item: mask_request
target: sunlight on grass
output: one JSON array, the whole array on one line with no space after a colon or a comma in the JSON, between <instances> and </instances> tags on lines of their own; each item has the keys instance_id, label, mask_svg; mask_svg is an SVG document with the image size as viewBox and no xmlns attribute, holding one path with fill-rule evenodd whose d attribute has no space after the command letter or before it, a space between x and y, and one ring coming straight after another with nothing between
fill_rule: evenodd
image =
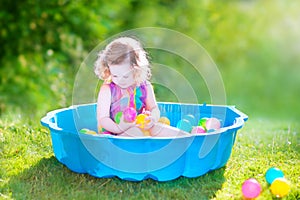
<instances>
[{"instance_id":1,"label":"sunlight on grass","mask_svg":"<svg viewBox=\"0 0 300 200\"><path fill-rule=\"evenodd\" d=\"M241 186L244 181L249 178L254 178L258 180L262 186L263 191L259 199L271 199L272 196L264 176L267 170L271 167L278 167L285 173L285 177L292 183L291 187L292 189L287 199L297 199L300 195L299 185L300 172L299 174L300 166L300 139L299 135L300 129L300 124L292 121L279 121L267 119L253 119L246 123L246 126L239 132L237 139L235 147L234 145L232 156L227 165L225 176L227 180L223 186L222 190L218 191L217 196L220 199L226 198L230 193L234 198L241 197Z\"/></svg>"}]
</instances>

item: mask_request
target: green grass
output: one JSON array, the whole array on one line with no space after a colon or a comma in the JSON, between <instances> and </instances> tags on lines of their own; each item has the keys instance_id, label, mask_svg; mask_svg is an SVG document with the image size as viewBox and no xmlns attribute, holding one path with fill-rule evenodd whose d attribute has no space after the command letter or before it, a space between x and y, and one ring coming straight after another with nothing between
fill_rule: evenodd
<instances>
[{"instance_id":1,"label":"green grass","mask_svg":"<svg viewBox=\"0 0 300 200\"><path fill-rule=\"evenodd\" d=\"M152 180L147 180L139 182L130 182L121 180L117 178L108 178L100 179L84 174L74 173L57 161L53 155L49 131L41 126L35 121L24 122L20 119L14 119L14 124L10 119L0 120L0 161L1 165L0 174L0 199L242 199L241 186L244 180L252 177L257 179L264 189L259 199L273 199L268 186L264 178L264 174L269 167L276 166L283 170L287 179L291 182L291 191L288 196L282 199L300 199L300 159L299 155L300 151L300 124L292 121L261 119L250 119L238 133L236 142L233 148L232 154L226 166L197 178L187 178L181 177L175 180L167 182L159 182Z\"/></svg>"}]
</instances>

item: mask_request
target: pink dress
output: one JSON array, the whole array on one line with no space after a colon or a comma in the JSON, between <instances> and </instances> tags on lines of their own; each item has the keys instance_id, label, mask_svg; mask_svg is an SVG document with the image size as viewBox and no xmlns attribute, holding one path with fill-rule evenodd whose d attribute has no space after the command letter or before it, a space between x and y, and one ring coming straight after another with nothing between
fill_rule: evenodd
<instances>
[{"instance_id":1,"label":"pink dress","mask_svg":"<svg viewBox=\"0 0 300 200\"><path fill-rule=\"evenodd\" d=\"M122 112L128 107L130 107L135 108L138 114L142 113L143 111L146 107L146 102L145 104L147 93L146 87L146 82L142 83L140 86L134 87L130 87L124 92L122 92L121 88L112 82L112 83L108 84L110 85L111 93L111 99L110 116L113 120L117 112Z\"/></svg>"},{"instance_id":2,"label":"pink dress","mask_svg":"<svg viewBox=\"0 0 300 200\"><path fill-rule=\"evenodd\" d=\"M115 115L119 112L123 112L126 108L130 107L134 108L137 112L137 114L139 114L146 110L147 84L147 82L143 82L140 86L132 87L130 87L125 90L123 90L118 86L115 83L111 82L109 84L111 92L111 99L110 114L110 118L115 121ZM105 134L113 134L100 127L99 133L100 132L101 132Z\"/></svg>"}]
</instances>

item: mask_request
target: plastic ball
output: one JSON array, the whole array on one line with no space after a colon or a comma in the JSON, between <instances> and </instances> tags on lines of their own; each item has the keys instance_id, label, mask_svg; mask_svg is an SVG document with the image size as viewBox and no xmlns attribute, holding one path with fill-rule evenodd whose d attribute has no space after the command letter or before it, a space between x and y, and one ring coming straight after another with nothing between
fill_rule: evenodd
<instances>
[{"instance_id":1,"label":"plastic ball","mask_svg":"<svg viewBox=\"0 0 300 200\"><path fill-rule=\"evenodd\" d=\"M280 198L286 196L290 191L290 185L288 181L284 178L276 178L273 182L270 187L270 189L272 193L273 194L278 198Z\"/></svg>"},{"instance_id":2,"label":"plastic ball","mask_svg":"<svg viewBox=\"0 0 300 200\"><path fill-rule=\"evenodd\" d=\"M130 107L129 107L125 109L123 113L124 117L124 121L127 122L131 122L135 121L137 114L136 110L134 108Z\"/></svg>"},{"instance_id":3,"label":"plastic ball","mask_svg":"<svg viewBox=\"0 0 300 200\"><path fill-rule=\"evenodd\" d=\"M179 129L184 130L182 131L190 132L192 130L192 126L190 122L191 121L189 121L185 119L181 119L183 120L179 120L176 127Z\"/></svg>"},{"instance_id":4,"label":"plastic ball","mask_svg":"<svg viewBox=\"0 0 300 200\"><path fill-rule=\"evenodd\" d=\"M149 121L145 119L149 116L144 114L139 114L136 118L136 124L139 125L139 126L142 130Z\"/></svg>"},{"instance_id":5,"label":"plastic ball","mask_svg":"<svg viewBox=\"0 0 300 200\"><path fill-rule=\"evenodd\" d=\"M201 126L195 126L194 128L193 126L191 133L193 134L206 133L205 129Z\"/></svg>"},{"instance_id":6,"label":"plastic ball","mask_svg":"<svg viewBox=\"0 0 300 200\"><path fill-rule=\"evenodd\" d=\"M144 114L148 116L152 115L151 114L151 112L146 110L141 113Z\"/></svg>"},{"instance_id":7,"label":"plastic ball","mask_svg":"<svg viewBox=\"0 0 300 200\"><path fill-rule=\"evenodd\" d=\"M93 135L98 134L94 131L90 130L86 128L83 129L82 130L81 128L80 133L88 134L92 134Z\"/></svg>"},{"instance_id":8,"label":"plastic ball","mask_svg":"<svg viewBox=\"0 0 300 200\"><path fill-rule=\"evenodd\" d=\"M207 118L206 125L206 129L209 130L213 129L214 130L220 129L221 125L220 121L216 118L209 118L208 120Z\"/></svg>"},{"instance_id":9,"label":"plastic ball","mask_svg":"<svg viewBox=\"0 0 300 200\"><path fill-rule=\"evenodd\" d=\"M87 134L91 134L93 135L97 134L95 131L90 130L85 133Z\"/></svg>"},{"instance_id":10,"label":"plastic ball","mask_svg":"<svg viewBox=\"0 0 300 200\"><path fill-rule=\"evenodd\" d=\"M114 118L114 120L118 125L120 122L120 120L123 114L122 112L118 112L118 114L117 112Z\"/></svg>"},{"instance_id":11,"label":"plastic ball","mask_svg":"<svg viewBox=\"0 0 300 200\"><path fill-rule=\"evenodd\" d=\"M244 182L242 186L242 192L244 197L247 198L251 199L254 198L258 197L260 194L262 189L261 186L257 180L253 178L251 178L245 181Z\"/></svg>"},{"instance_id":12,"label":"plastic ball","mask_svg":"<svg viewBox=\"0 0 300 200\"><path fill-rule=\"evenodd\" d=\"M146 130L141 131L143 132L144 136L151 136L151 135L150 131Z\"/></svg>"},{"instance_id":13,"label":"plastic ball","mask_svg":"<svg viewBox=\"0 0 300 200\"><path fill-rule=\"evenodd\" d=\"M103 127L99 125L98 128L98 133L100 133L104 131L104 128Z\"/></svg>"},{"instance_id":14,"label":"plastic ball","mask_svg":"<svg viewBox=\"0 0 300 200\"><path fill-rule=\"evenodd\" d=\"M269 168L266 173L265 176L266 180L269 184L273 184L271 183L277 178L282 178L284 177L284 173L279 169L275 167L271 167L273 168Z\"/></svg>"},{"instance_id":15,"label":"plastic ball","mask_svg":"<svg viewBox=\"0 0 300 200\"><path fill-rule=\"evenodd\" d=\"M87 133L89 130L85 128L82 129L78 132L83 133Z\"/></svg>"},{"instance_id":16,"label":"plastic ball","mask_svg":"<svg viewBox=\"0 0 300 200\"><path fill-rule=\"evenodd\" d=\"M206 128L206 124L207 118L201 118L198 123L198 126L202 126L205 130Z\"/></svg>"},{"instance_id":17,"label":"plastic ball","mask_svg":"<svg viewBox=\"0 0 300 200\"><path fill-rule=\"evenodd\" d=\"M187 114L189 115L185 115L182 119L184 119L188 120L191 124L192 126L196 126L197 125L197 121L193 115L191 114Z\"/></svg>"},{"instance_id":18,"label":"plastic ball","mask_svg":"<svg viewBox=\"0 0 300 200\"><path fill-rule=\"evenodd\" d=\"M170 125L170 120L166 117L160 117L158 121L159 122L163 124Z\"/></svg>"}]
</instances>

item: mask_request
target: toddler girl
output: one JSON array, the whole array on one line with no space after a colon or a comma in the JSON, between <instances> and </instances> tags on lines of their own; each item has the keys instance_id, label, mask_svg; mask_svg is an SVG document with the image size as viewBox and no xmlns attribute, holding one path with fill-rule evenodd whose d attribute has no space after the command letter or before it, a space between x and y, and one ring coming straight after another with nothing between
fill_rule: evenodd
<instances>
[{"instance_id":1,"label":"toddler girl","mask_svg":"<svg viewBox=\"0 0 300 200\"><path fill-rule=\"evenodd\" d=\"M98 58L95 63L95 73L100 79L104 80L104 82L100 89L97 104L97 120L100 133L106 133L123 136L142 136L147 135L160 137L169 136L174 136L187 135L176 128L159 123L160 113L157 104L152 86L149 80L151 76L150 64L146 53L139 41L130 37L121 37L110 42L103 51L99 53ZM116 120L118 113L122 112L129 107L136 109L137 114L146 113L148 117L146 119L147 123L142 127L135 122L128 122L124 120L124 116L121 116L120 120Z\"/></svg>"}]
</instances>

